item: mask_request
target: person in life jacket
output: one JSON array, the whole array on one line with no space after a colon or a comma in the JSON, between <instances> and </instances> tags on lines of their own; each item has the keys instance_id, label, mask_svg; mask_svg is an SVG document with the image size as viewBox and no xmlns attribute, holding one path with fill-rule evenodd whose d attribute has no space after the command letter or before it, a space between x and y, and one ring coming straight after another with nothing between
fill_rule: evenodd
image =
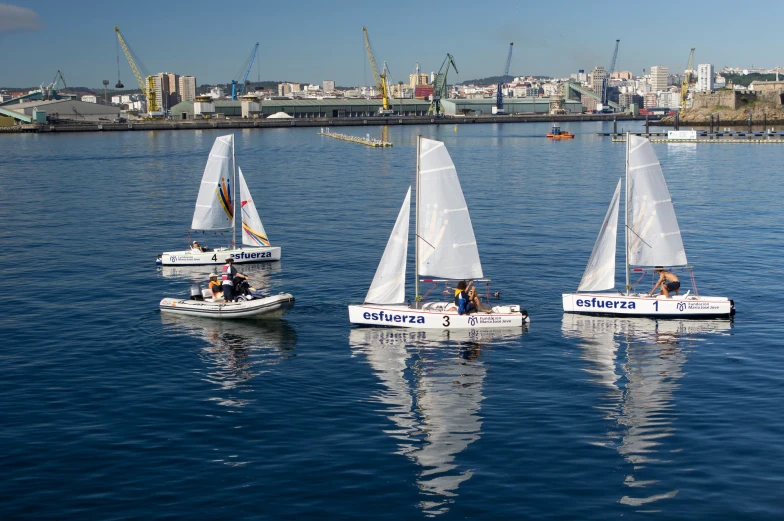
<instances>
[{"instance_id":1,"label":"person in life jacket","mask_svg":"<svg viewBox=\"0 0 784 521\"><path fill-rule=\"evenodd\" d=\"M483 307L473 285L473 280L470 280L467 285L465 281L458 282L455 292L455 300L454 302L458 309L458 314L470 314L470 313L478 310L487 313L493 312Z\"/></svg>"},{"instance_id":2,"label":"person in life jacket","mask_svg":"<svg viewBox=\"0 0 784 521\"><path fill-rule=\"evenodd\" d=\"M246 275L239 273L233 265L234 259L231 257L226 258L226 263L222 268L221 282L225 301L233 301L236 295L234 290L235 284L240 282L240 281L249 279Z\"/></svg>"},{"instance_id":3,"label":"person in life jacket","mask_svg":"<svg viewBox=\"0 0 784 521\"><path fill-rule=\"evenodd\" d=\"M211 273L209 279L209 284L208 286L213 298L214 299L218 299L223 297L223 291L222 282L218 280L218 275L215 273Z\"/></svg>"}]
</instances>

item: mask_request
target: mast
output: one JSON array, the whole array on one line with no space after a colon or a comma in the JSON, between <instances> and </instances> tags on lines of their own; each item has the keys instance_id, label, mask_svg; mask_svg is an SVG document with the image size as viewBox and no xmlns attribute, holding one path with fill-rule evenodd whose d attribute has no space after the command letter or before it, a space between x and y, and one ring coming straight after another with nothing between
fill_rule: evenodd
<instances>
[{"instance_id":1,"label":"mast","mask_svg":"<svg viewBox=\"0 0 784 521\"><path fill-rule=\"evenodd\" d=\"M233 174L232 187L234 191L232 202L233 215L232 226L232 249L236 249L236 228L237 206L238 193L235 158L235 141L234 134L232 134L232 168Z\"/></svg>"},{"instance_id":2,"label":"mast","mask_svg":"<svg viewBox=\"0 0 784 521\"><path fill-rule=\"evenodd\" d=\"M625 279L625 284L626 294L629 295L630 291L630 271L628 250L629 244L629 164L630 142L630 134L627 130L626 138L625 177L625 188L626 190L625 201L625 270L626 274Z\"/></svg>"},{"instance_id":3,"label":"mast","mask_svg":"<svg viewBox=\"0 0 784 521\"><path fill-rule=\"evenodd\" d=\"M418 245L419 241L418 218L418 212L420 193L420 157L421 135L418 135L417 140L416 174L416 191L415 214L415 303L419 302L419 285L418 274L419 266Z\"/></svg>"}]
</instances>

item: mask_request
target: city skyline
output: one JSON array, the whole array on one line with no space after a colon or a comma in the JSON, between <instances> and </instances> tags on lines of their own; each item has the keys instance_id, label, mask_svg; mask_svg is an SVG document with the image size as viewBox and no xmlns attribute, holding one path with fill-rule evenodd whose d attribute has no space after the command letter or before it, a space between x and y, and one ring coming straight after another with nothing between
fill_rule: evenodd
<instances>
[{"instance_id":1,"label":"city skyline","mask_svg":"<svg viewBox=\"0 0 784 521\"><path fill-rule=\"evenodd\" d=\"M565 78L580 68L588 72L598 65L608 68L616 37L621 39L616 71L631 71L637 76L654 65L666 66L672 74L685 69L690 48L696 46L695 63L712 63L718 72L724 66L761 67L770 68L782 65L774 49L742 38L732 39L714 35L731 22L733 27L754 25L756 34L772 34L784 6L774 4L766 7L766 17L734 12L729 23L723 16L721 6L730 2L695 2L681 9L679 18L637 16L618 8L617 2L564 2L558 12L543 4L522 5L506 0L495 3L492 9L480 10L472 3L456 1L436 15L407 0L380 8L360 5L344 10L308 0L291 6L259 3L255 17L252 4L234 11L214 8L214 3L196 1L174 9L167 19L150 24L149 15L158 4L146 1L136 2L136 9L85 0L75 9L64 9L56 2L45 0L34 2L0 3L0 46L3 50L4 84L20 87L48 82L61 69L70 86L98 87L103 79L117 82L117 46L113 25L117 25L150 74L167 71L196 76L201 84L227 83L241 71L256 41L260 42L259 55L249 77L253 81L293 81L317 83L330 78L343 87L374 84L364 47L361 26L367 26L378 66L387 61L393 82L407 81L418 61L423 72L438 71L447 52L454 56L460 74L450 73L450 83L502 74L509 40L516 42L510 75L515 76L542 75ZM137 87L131 71L120 49L120 76L127 89ZM689 30L689 20L697 26L715 28L714 34Z\"/></svg>"}]
</instances>

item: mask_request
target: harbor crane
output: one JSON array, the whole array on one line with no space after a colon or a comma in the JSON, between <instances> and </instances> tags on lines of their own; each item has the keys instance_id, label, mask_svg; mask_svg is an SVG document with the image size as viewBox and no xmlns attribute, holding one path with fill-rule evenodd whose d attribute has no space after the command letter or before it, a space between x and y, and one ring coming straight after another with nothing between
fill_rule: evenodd
<instances>
[{"instance_id":1,"label":"harbor crane","mask_svg":"<svg viewBox=\"0 0 784 521\"><path fill-rule=\"evenodd\" d=\"M608 100L607 93L609 81L612 75L615 71L615 69L619 47L620 40L617 38L614 50L609 69L606 73L606 77L603 81L602 92L602 105L604 106L608 105Z\"/></svg>"},{"instance_id":2,"label":"harbor crane","mask_svg":"<svg viewBox=\"0 0 784 521\"><path fill-rule=\"evenodd\" d=\"M695 48L691 47L690 53L687 67L685 73L684 79L681 85L680 102L680 106L679 113L682 114L686 108L686 104L689 86L691 81L691 75L693 64L693 60Z\"/></svg>"},{"instance_id":3,"label":"harbor crane","mask_svg":"<svg viewBox=\"0 0 784 521\"><path fill-rule=\"evenodd\" d=\"M117 26L114 27L119 42L122 48L142 92L146 96L148 113L151 115L155 114L158 115L159 108L157 102L155 89L154 78L148 74L141 61L135 53L131 50ZM136 60L142 68L141 73L137 65Z\"/></svg>"},{"instance_id":4,"label":"harbor crane","mask_svg":"<svg viewBox=\"0 0 784 521\"><path fill-rule=\"evenodd\" d=\"M379 74L366 27L363 27L364 40L366 51L377 88L380 92L382 97L382 108L379 109L379 114L386 115L392 114L394 112L389 107L389 97L387 79L387 72L386 67L383 69L381 74Z\"/></svg>"},{"instance_id":5,"label":"harbor crane","mask_svg":"<svg viewBox=\"0 0 784 521\"><path fill-rule=\"evenodd\" d=\"M443 115L443 109L440 103L440 99L447 96L447 77L450 66L454 69L455 73L459 74L452 55L447 53L446 57L433 81L433 85L434 89L431 100L431 104L428 110L428 115L434 115L439 116Z\"/></svg>"},{"instance_id":6,"label":"harbor crane","mask_svg":"<svg viewBox=\"0 0 784 521\"><path fill-rule=\"evenodd\" d=\"M510 66L512 57L513 47L513 42L510 42L508 54L505 68L504 73L500 81L497 86L497 92L496 107L495 114L504 114L503 99L503 85L507 82L507 78L509 74Z\"/></svg>"},{"instance_id":7,"label":"harbor crane","mask_svg":"<svg viewBox=\"0 0 784 521\"><path fill-rule=\"evenodd\" d=\"M235 100L244 93L247 80L255 60L259 46L259 42L256 43L248 59L244 62L243 66L235 77L231 82L231 100Z\"/></svg>"}]
</instances>

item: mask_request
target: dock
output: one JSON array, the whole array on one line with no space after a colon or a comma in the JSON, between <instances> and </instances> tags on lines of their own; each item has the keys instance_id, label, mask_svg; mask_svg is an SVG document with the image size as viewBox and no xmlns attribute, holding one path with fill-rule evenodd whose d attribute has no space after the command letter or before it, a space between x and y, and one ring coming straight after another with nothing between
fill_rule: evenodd
<instances>
[{"instance_id":1,"label":"dock","mask_svg":"<svg viewBox=\"0 0 784 521\"><path fill-rule=\"evenodd\" d=\"M356 143L376 148L383 147L391 147L394 145L390 142L369 137L369 133L366 137L361 137L339 133L331 132L328 127L327 129L322 128L318 135L324 136L345 141Z\"/></svg>"},{"instance_id":2,"label":"dock","mask_svg":"<svg viewBox=\"0 0 784 521\"><path fill-rule=\"evenodd\" d=\"M784 144L784 133L780 132L729 132L709 134L702 132L696 133L696 136L689 138L680 137L674 138L668 138L668 133L641 133L629 132L633 135L647 138L653 143L698 143L721 144ZM617 143L626 143L625 134L611 134L605 133L600 135L612 137L612 142Z\"/></svg>"}]
</instances>

